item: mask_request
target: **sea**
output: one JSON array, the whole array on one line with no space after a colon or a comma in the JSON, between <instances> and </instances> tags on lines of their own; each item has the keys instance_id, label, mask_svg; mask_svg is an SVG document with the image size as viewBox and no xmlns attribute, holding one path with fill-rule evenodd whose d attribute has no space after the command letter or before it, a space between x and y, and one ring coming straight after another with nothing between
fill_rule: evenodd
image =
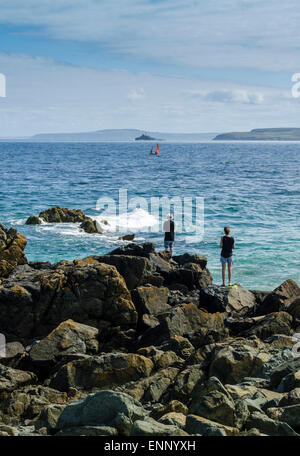
<instances>
[{"instance_id":1,"label":"sea","mask_svg":"<svg viewBox=\"0 0 300 456\"><path fill-rule=\"evenodd\" d=\"M174 213L176 228L174 254L197 253L207 256L209 269L216 284L221 284L220 249L219 245L224 226L229 226L236 243L233 259L233 281L251 289L272 290L289 277L300 283L300 144L295 142L229 142L207 141L195 143L183 143L161 142L159 156L148 155L152 144L144 142L97 142L91 143L0 142L0 222L8 227L13 226L27 237L26 255L29 261L45 261L56 262L106 253L128 242L118 239L122 234L135 233L137 242L153 241L158 251L163 249L162 225L166 212ZM80 209L100 223L104 230L103 234L88 234L81 230L78 224L57 224L25 225L26 218L52 206Z\"/></svg>"}]
</instances>

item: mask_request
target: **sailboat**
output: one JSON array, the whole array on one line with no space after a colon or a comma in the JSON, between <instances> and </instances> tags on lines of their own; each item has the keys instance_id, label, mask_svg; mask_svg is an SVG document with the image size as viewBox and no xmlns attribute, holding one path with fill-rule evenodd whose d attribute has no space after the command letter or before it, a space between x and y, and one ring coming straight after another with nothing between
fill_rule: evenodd
<instances>
[{"instance_id":1,"label":"sailboat","mask_svg":"<svg viewBox=\"0 0 300 456\"><path fill-rule=\"evenodd\" d=\"M157 143L156 148L156 150L155 155L159 155L159 146Z\"/></svg>"}]
</instances>

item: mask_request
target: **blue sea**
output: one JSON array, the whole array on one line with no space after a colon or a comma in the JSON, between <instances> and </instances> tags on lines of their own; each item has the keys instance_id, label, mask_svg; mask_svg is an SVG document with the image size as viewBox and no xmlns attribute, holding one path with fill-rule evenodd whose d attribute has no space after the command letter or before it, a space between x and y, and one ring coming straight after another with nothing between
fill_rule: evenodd
<instances>
[{"instance_id":1,"label":"blue sea","mask_svg":"<svg viewBox=\"0 0 300 456\"><path fill-rule=\"evenodd\" d=\"M192 252L207 255L208 266L216 283L221 283L219 258L220 254L219 243L225 225L229 225L236 242L234 255L233 280L248 288L271 290L290 277L300 283L299 253L300 249L300 178L300 143L218 142L211 141L198 143L160 143L160 156L149 156L150 144L140 142L112 143L28 143L14 142L0 143L1 176L0 221L7 226L14 226L28 238L26 253L28 260L50 261L54 262L64 259L82 258L89 255L106 253L125 242L117 237L128 232L134 232L138 241L150 240L156 243L158 250L163 248L163 233L158 229L154 232L158 222L157 217L150 212L150 198L191 197L194 211L196 197L204 199L204 237L184 232L176 234L175 253ZM38 215L40 211L56 205L71 208L79 208L100 222L105 219L109 222L103 235L90 235L81 231L78 224L46 224L31 226L24 224L30 214ZM122 213L116 217L102 213L95 208L99 198L112 198L118 208L119 189L127 189L127 196L131 203L128 216L128 226L122 225ZM186 229L193 229L193 223L202 224L194 213L192 218L186 213ZM139 200L131 201L137 197L142 197L144 203L139 204ZM116 223L120 227L119 232L115 232Z\"/></svg>"}]
</instances>

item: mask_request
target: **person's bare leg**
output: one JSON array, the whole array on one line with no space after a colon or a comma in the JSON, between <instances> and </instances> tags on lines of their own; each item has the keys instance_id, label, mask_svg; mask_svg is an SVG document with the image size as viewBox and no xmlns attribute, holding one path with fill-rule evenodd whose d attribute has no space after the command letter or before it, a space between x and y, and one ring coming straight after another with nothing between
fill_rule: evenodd
<instances>
[{"instance_id":1,"label":"person's bare leg","mask_svg":"<svg viewBox=\"0 0 300 456\"><path fill-rule=\"evenodd\" d=\"M226 270L226 263L222 263L222 282L223 280L222 286L225 286L225 282Z\"/></svg>"},{"instance_id":2,"label":"person's bare leg","mask_svg":"<svg viewBox=\"0 0 300 456\"><path fill-rule=\"evenodd\" d=\"M232 285L231 281L232 275L232 264L228 264L228 279L229 285Z\"/></svg>"},{"instance_id":3,"label":"person's bare leg","mask_svg":"<svg viewBox=\"0 0 300 456\"><path fill-rule=\"evenodd\" d=\"M171 258L173 253L173 249L171 246L170 251L170 256Z\"/></svg>"}]
</instances>

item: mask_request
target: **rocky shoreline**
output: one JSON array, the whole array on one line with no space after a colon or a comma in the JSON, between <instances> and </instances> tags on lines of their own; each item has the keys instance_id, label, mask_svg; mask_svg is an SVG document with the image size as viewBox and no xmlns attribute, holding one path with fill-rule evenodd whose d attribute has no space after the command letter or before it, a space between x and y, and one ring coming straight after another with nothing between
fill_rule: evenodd
<instances>
[{"instance_id":1,"label":"rocky shoreline","mask_svg":"<svg viewBox=\"0 0 300 456\"><path fill-rule=\"evenodd\" d=\"M102 256L95 256L52 264L48 262L28 262L25 256L26 238L12 227L9 231L0 224L0 332L6 336L6 357L0 358L0 435L21 436L25 435L162 436L251 436L291 436L300 434L300 360L295 349L300 325L300 289L294 281L286 280L271 292L244 289L240 284L234 290L213 285L205 256L185 253L169 259L165 252L156 252L153 243L130 243Z\"/></svg>"}]
</instances>

